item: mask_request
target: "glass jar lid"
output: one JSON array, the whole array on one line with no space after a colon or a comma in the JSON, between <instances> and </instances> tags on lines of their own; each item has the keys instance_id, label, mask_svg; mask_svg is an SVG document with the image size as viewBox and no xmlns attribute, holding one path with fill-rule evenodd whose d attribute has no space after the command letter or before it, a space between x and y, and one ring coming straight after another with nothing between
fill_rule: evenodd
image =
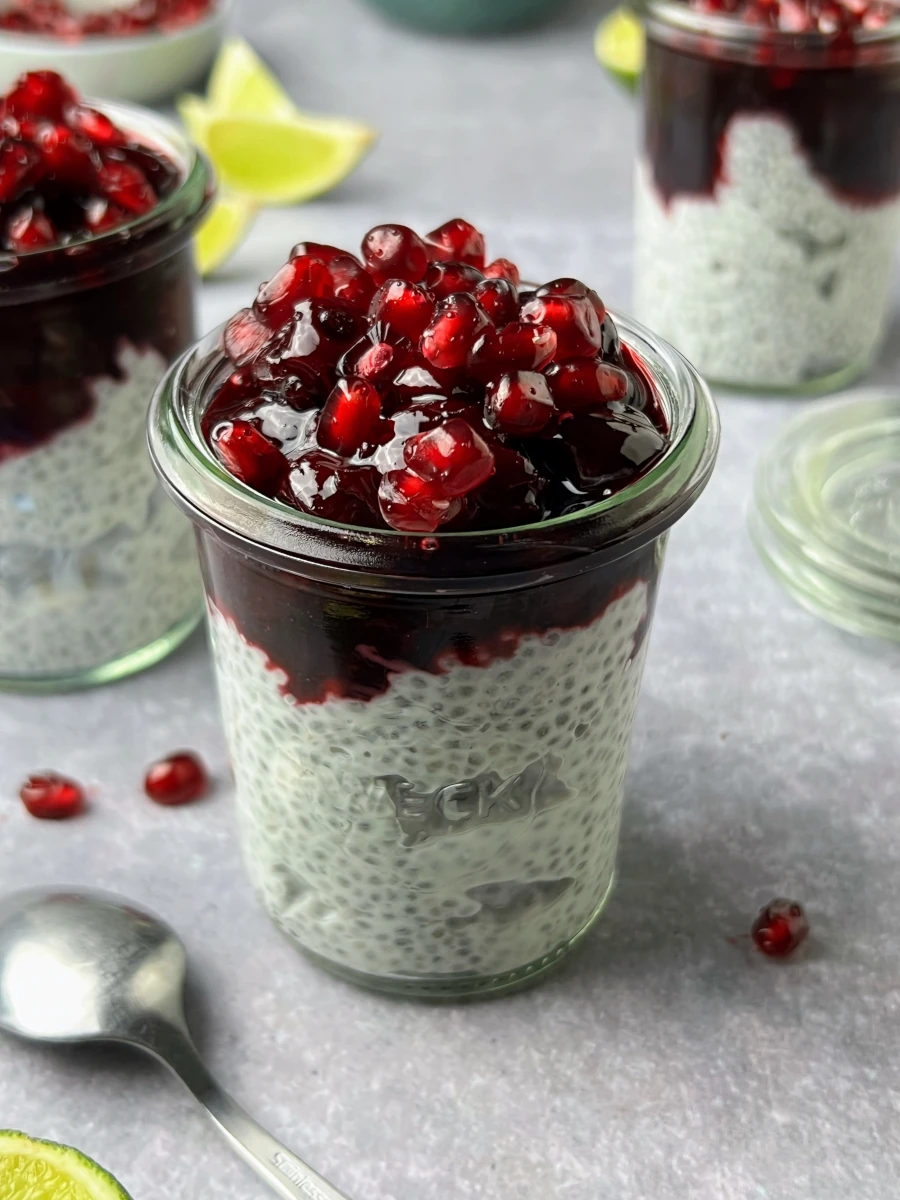
<instances>
[{"instance_id":1,"label":"glass jar lid","mask_svg":"<svg viewBox=\"0 0 900 1200\"><path fill-rule=\"evenodd\" d=\"M759 462L749 523L753 540L767 568L805 608L841 627L859 634L900 641L900 392L867 390L847 394L839 400L818 404L789 423Z\"/></svg>"}]
</instances>

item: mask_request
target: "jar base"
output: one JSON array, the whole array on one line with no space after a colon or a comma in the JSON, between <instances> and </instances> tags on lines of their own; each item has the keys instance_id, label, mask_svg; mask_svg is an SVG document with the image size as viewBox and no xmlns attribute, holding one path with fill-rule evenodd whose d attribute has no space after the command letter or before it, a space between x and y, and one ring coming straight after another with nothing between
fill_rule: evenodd
<instances>
[{"instance_id":1,"label":"jar base","mask_svg":"<svg viewBox=\"0 0 900 1200\"><path fill-rule=\"evenodd\" d=\"M167 657L193 633L203 619L203 608L199 607L149 644L99 666L81 669L67 673L25 676L7 675L0 672L0 692L13 692L29 694L45 694L79 690L114 682L152 667Z\"/></svg>"},{"instance_id":2,"label":"jar base","mask_svg":"<svg viewBox=\"0 0 900 1200\"><path fill-rule=\"evenodd\" d=\"M409 999L436 1002L491 999L527 989L540 982L556 969L586 937L600 918L615 887L616 877L614 873L605 893L589 918L577 933L540 958L510 971L492 975L457 974L431 977L425 976L381 976L358 971L344 966L306 949L276 924L283 936L312 963L344 981L367 990Z\"/></svg>"}]
</instances>

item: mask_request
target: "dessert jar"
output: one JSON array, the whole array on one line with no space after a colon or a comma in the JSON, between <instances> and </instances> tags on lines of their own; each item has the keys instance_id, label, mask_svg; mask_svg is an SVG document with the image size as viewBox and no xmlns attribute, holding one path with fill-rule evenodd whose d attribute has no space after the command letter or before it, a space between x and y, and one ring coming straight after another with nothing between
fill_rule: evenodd
<instances>
[{"instance_id":1,"label":"dessert jar","mask_svg":"<svg viewBox=\"0 0 900 1200\"><path fill-rule=\"evenodd\" d=\"M425 997L490 993L517 986L553 966L583 935L600 913L613 885L623 778L667 530L699 495L714 465L718 420L706 386L681 356L624 318L619 332L656 384L670 431L669 447L657 465L622 491L584 510L516 529L423 535L348 527L306 515L252 491L222 469L201 434L200 416L230 367L211 336L174 366L155 397L150 418L150 450L167 489L197 525L219 690L237 788L240 833L251 880L274 922L321 966L370 987Z\"/></svg>"},{"instance_id":2,"label":"dessert jar","mask_svg":"<svg viewBox=\"0 0 900 1200\"><path fill-rule=\"evenodd\" d=\"M159 489L145 446L146 407L168 364L194 340L195 271L190 237L208 202L212 181L205 161L171 124L143 110L108 104L102 111L137 140L178 166L180 181L152 210L124 225L82 241L2 258L0 277L0 686L44 691L104 682L150 665L174 648L196 624L202 614L202 595L190 525Z\"/></svg>"},{"instance_id":3,"label":"dessert jar","mask_svg":"<svg viewBox=\"0 0 900 1200\"><path fill-rule=\"evenodd\" d=\"M647 12L647 57L643 91L644 125L636 185L635 310L639 317L680 349L706 377L724 385L760 390L821 391L840 386L868 368L884 329L900 224L900 18L875 29L858 28L835 37L816 32L794 33L747 24L736 17L701 13L673 0L650 0Z\"/></svg>"}]
</instances>

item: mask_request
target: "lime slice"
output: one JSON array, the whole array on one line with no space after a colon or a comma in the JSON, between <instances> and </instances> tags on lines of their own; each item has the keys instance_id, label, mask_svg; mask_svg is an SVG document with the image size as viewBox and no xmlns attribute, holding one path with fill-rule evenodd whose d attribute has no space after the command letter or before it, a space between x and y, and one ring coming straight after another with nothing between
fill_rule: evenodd
<instances>
[{"instance_id":1,"label":"lime slice","mask_svg":"<svg viewBox=\"0 0 900 1200\"><path fill-rule=\"evenodd\" d=\"M255 116L274 119L289 118L295 114L295 106L277 79L245 40L238 38L229 38L224 42L211 74L207 92L210 107L220 115Z\"/></svg>"},{"instance_id":2,"label":"lime slice","mask_svg":"<svg viewBox=\"0 0 900 1200\"><path fill-rule=\"evenodd\" d=\"M599 25L596 31L594 43L595 54L600 64L612 77L632 91L636 90L644 66L645 48L645 37L642 22L630 8L620 7L611 12Z\"/></svg>"},{"instance_id":3,"label":"lime slice","mask_svg":"<svg viewBox=\"0 0 900 1200\"><path fill-rule=\"evenodd\" d=\"M204 278L219 269L228 259L244 238L253 222L258 207L254 202L239 194L220 191L209 213L195 236L195 252L198 270Z\"/></svg>"},{"instance_id":4,"label":"lime slice","mask_svg":"<svg viewBox=\"0 0 900 1200\"><path fill-rule=\"evenodd\" d=\"M0 1196L5 1200L129 1200L128 1195L113 1177L88 1158L73 1148L29 1138L24 1134L11 1131L0 1131Z\"/></svg>"},{"instance_id":5,"label":"lime slice","mask_svg":"<svg viewBox=\"0 0 900 1200\"><path fill-rule=\"evenodd\" d=\"M257 117L204 115L205 147L215 166L222 185L259 204L291 204L308 200L330 190L353 171L371 144L374 135L366 127L338 118L319 118L297 112L291 119L274 120ZM198 119L195 113L192 119L196 125Z\"/></svg>"}]
</instances>

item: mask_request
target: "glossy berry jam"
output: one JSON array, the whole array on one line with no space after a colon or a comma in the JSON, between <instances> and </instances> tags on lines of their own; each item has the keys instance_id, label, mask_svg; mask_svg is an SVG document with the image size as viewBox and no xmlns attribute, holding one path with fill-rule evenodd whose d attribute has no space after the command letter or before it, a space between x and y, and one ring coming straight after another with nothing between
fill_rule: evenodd
<instances>
[{"instance_id":1,"label":"glossy berry jam","mask_svg":"<svg viewBox=\"0 0 900 1200\"><path fill-rule=\"evenodd\" d=\"M213 7L211 0L137 0L132 4L114 8L99 8L95 11L74 12L61 0L12 0L0 10L0 29L55 37L68 41L76 41L86 36L126 37L159 31L168 32L197 22L209 15Z\"/></svg>"},{"instance_id":2,"label":"glossy berry jam","mask_svg":"<svg viewBox=\"0 0 900 1200\"><path fill-rule=\"evenodd\" d=\"M43 772L30 776L21 786L19 796L27 811L36 818L57 820L70 818L83 811L85 804L85 794L81 786L76 782L53 772Z\"/></svg>"},{"instance_id":3,"label":"glossy berry jam","mask_svg":"<svg viewBox=\"0 0 900 1200\"><path fill-rule=\"evenodd\" d=\"M363 238L361 260L335 247L302 242L271 280L261 286L254 303L227 322L221 343L232 367L203 416L203 432L223 466L244 483L297 509L338 522L428 535L438 530L490 529L530 523L581 509L622 489L657 462L667 447L667 430L662 410L640 361L620 345L614 322L597 293L577 279L562 278L520 294L518 267L504 258L486 264L484 237L469 222L455 218L422 237L404 225L378 225Z\"/></svg>"},{"instance_id":4,"label":"glossy berry jam","mask_svg":"<svg viewBox=\"0 0 900 1200\"><path fill-rule=\"evenodd\" d=\"M19 255L75 242L110 231L151 211L175 186L179 175L174 165L115 126L106 116L83 103L75 91L54 71L39 71L24 75L0 101L0 247Z\"/></svg>"},{"instance_id":5,"label":"glossy berry jam","mask_svg":"<svg viewBox=\"0 0 900 1200\"><path fill-rule=\"evenodd\" d=\"M755 944L760 951L768 956L781 958L786 957L793 953L809 934L809 924L802 906L795 901L775 898L761 909L751 928L751 935Z\"/></svg>"},{"instance_id":6,"label":"glossy berry jam","mask_svg":"<svg viewBox=\"0 0 900 1200\"><path fill-rule=\"evenodd\" d=\"M208 791L209 781L205 767L197 755L188 751L181 751L159 760L149 767L145 776L144 787L147 796L156 803L165 806L179 806L201 798Z\"/></svg>"}]
</instances>

